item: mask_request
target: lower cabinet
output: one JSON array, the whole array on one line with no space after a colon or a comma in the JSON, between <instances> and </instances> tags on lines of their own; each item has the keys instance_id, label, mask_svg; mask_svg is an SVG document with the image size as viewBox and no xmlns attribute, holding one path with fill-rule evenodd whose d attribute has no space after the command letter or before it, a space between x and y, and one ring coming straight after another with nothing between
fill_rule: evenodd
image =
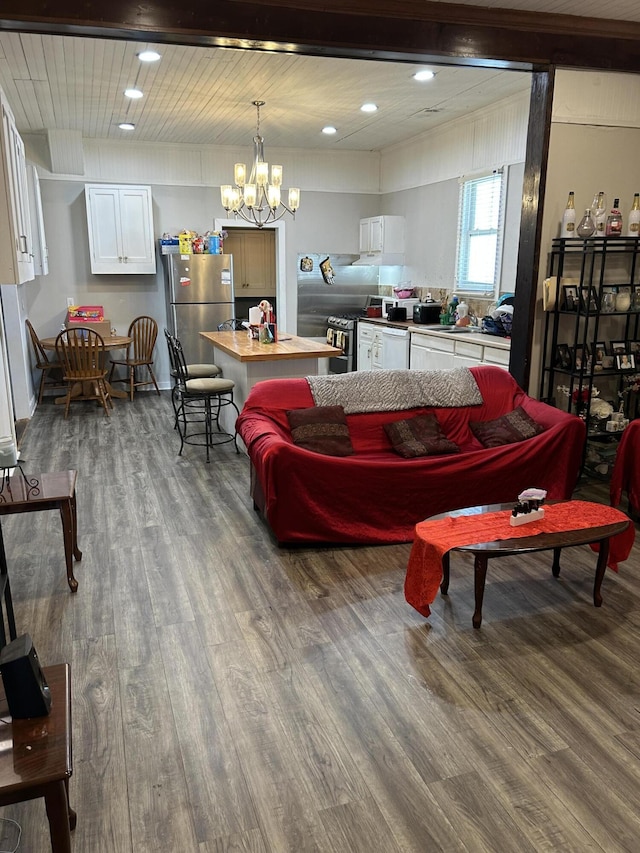
<instances>
[{"instance_id":1,"label":"lower cabinet","mask_svg":"<svg viewBox=\"0 0 640 853\"><path fill-rule=\"evenodd\" d=\"M405 369L409 368L409 332L401 328L380 326L369 323L359 322L357 326L358 334L358 370Z\"/></svg>"},{"instance_id":2,"label":"lower cabinet","mask_svg":"<svg viewBox=\"0 0 640 853\"><path fill-rule=\"evenodd\" d=\"M508 344L497 337L495 342L487 343L487 337L476 337L473 333L461 337L448 333L412 333L410 348L410 369L429 370L451 369L457 367L470 367L482 364L491 364L508 369L510 352Z\"/></svg>"}]
</instances>

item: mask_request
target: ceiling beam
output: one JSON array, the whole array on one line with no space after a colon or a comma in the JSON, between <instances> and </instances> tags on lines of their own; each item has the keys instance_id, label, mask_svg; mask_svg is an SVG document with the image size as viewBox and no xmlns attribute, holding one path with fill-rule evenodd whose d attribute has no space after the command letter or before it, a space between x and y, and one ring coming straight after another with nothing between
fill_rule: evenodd
<instances>
[{"instance_id":1,"label":"ceiling beam","mask_svg":"<svg viewBox=\"0 0 640 853\"><path fill-rule=\"evenodd\" d=\"M93 0L64 0L63 5L49 0L3 0L0 16L0 27L15 30L191 44L396 60L449 62L500 67L535 67L562 66L628 71L640 71L640 23L601 19L408 0L292 0L230 0L217 4L202 0L177 5L174 0L114 0L107 4Z\"/></svg>"}]
</instances>

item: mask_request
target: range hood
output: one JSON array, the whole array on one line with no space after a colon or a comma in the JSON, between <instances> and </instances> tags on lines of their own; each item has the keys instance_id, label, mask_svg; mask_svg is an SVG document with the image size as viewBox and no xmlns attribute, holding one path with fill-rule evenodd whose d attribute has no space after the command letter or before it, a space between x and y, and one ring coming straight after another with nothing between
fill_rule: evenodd
<instances>
[{"instance_id":1,"label":"range hood","mask_svg":"<svg viewBox=\"0 0 640 853\"><path fill-rule=\"evenodd\" d=\"M391 253L371 252L361 254L359 258L353 262L353 265L386 266L404 266L404 254L400 253Z\"/></svg>"}]
</instances>

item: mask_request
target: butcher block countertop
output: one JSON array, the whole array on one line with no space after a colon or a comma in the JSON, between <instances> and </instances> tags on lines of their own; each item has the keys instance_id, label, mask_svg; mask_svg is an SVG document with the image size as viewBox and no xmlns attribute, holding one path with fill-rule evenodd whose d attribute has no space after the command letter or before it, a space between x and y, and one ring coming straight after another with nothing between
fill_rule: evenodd
<instances>
[{"instance_id":1,"label":"butcher block countertop","mask_svg":"<svg viewBox=\"0 0 640 853\"><path fill-rule=\"evenodd\" d=\"M342 350L327 344L300 337L283 332L278 334L289 339L269 344L261 343L257 340L249 338L246 331L217 331L213 332L201 332L200 335L214 346L241 362L260 362L291 359L322 358L342 355Z\"/></svg>"}]
</instances>

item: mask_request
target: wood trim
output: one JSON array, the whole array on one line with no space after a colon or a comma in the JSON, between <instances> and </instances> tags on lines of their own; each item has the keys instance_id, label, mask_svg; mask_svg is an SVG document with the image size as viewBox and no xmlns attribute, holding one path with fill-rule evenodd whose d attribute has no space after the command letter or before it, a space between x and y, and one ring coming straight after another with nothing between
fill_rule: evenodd
<instances>
[{"instance_id":1,"label":"wood trim","mask_svg":"<svg viewBox=\"0 0 640 853\"><path fill-rule=\"evenodd\" d=\"M117 0L106 6L93 0L65 0L64 11L37 0L4 0L0 20L0 27L15 30L121 38L141 38L149 41L232 47L412 61L427 60L502 67L528 67L556 65L626 71L640 71L640 23L580 17L407 0L351 0L347 4L336 0L316 0L308 5L301 0L230 0L221 6L198 0L180 7L167 0L156 0L142 5L132 0Z\"/></svg>"}]
</instances>

